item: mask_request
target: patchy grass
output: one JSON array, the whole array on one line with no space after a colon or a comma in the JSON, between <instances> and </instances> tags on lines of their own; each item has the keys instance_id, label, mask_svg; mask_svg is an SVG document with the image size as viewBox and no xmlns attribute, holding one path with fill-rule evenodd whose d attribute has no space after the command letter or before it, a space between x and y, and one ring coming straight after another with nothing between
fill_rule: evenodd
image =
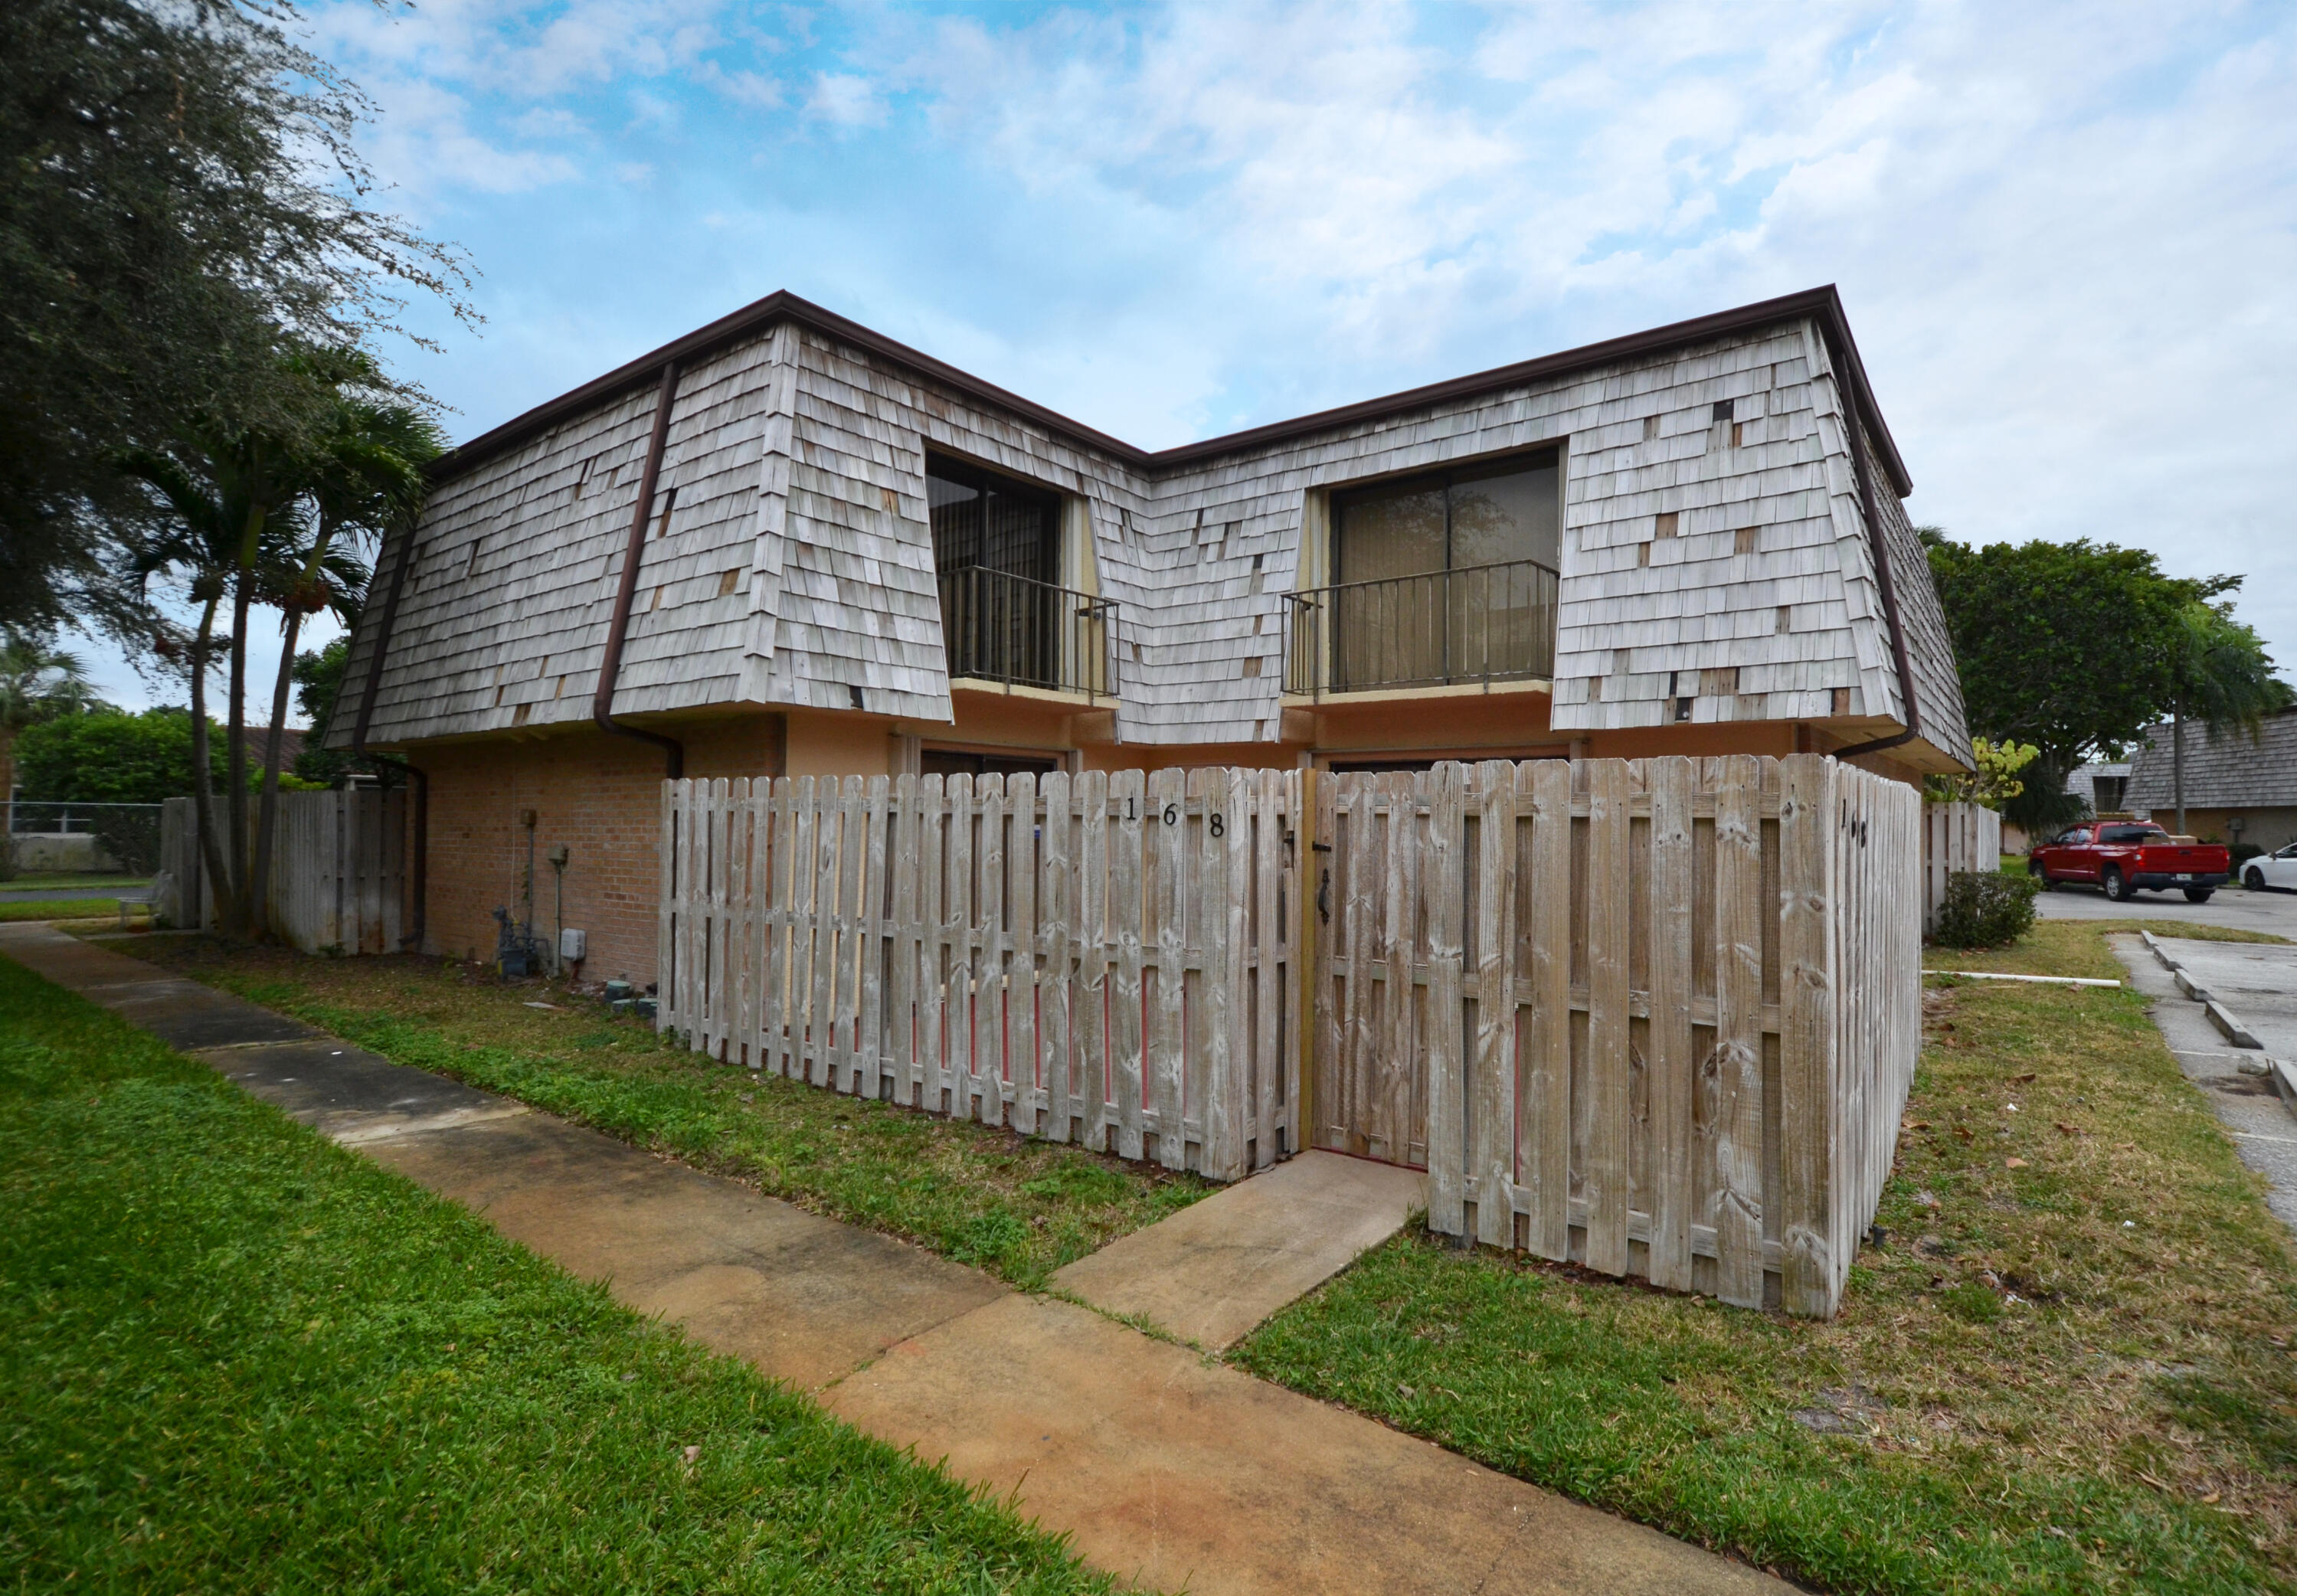
<instances>
[{"instance_id":1,"label":"patchy grass","mask_svg":"<svg viewBox=\"0 0 2297 1596\"><path fill-rule=\"evenodd\" d=\"M1276 1318L1234 1354L1246 1369L1366 1412L1503 1469L1833 1591L2242 1592L2297 1586L2297 1255L2205 1102L2178 1070L2135 991L1972 983L1929 993L1929 1039L1881 1213L1886 1245L1863 1249L1837 1320L1807 1325L1405 1235ZM2045 922L2016 950L1966 955L1968 967L2120 976L2098 923Z\"/></svg>"},{"instance_id":2,"label":"patchy grass","mask_svg":"<svg viewBox=\"0 0 2297 1596\"><path fill-rule=\"evenodd\" d=\"M827 1591L1059 1592L1111 1588L1002 1507L844 1426L736 1362L707 1354L494 1234L482 1221L310 1133L131 1026L0 958L0 1587L11 1591Z\"/></svg>"},{"instance_id":3,"label":"patchy grass","mask_svg":"<svg viewBox=\"0 0 2297 1596\"><path fill-rule=\"evenodd\" d=\"M748 1183L825 1214L905 1238L1033 1290L1060 1266L1196 1200L1214 1189L1198 1179L718 1065L657 1037L648 1024L611 1018L597 1002L537 983L506 986L457 965L401 957L325 960L271 950L228 950L204 938L139 944L137 954L308 1022L399 1063L449 1075Z\"/></svg>"},{"instance_id":4,"label":"patchy grass","mask_svg":"<svg viewBox=\"0 0 2297 1596\"><path fill-rule=\"evenodd\" d=\"M118 901L112 898L76 898L53 901L0 901L0 923L60 920L78 920L110 917L116 921Z\"/></svg>"},{"instance_id":5,"label":"patchy grass","mask_svg":"<svg viewBox=\"0 0 2297 1596\"><path fill-rule=\"evenodd\" d=\"M2149 931L2158 937L2238 942L2281 942L2287 940L2268 933L2208 924L2135 917L2112 920L2038 920L2028 934L2006 949L1961 950L1933 947L1924 949L1924 968L1931 970L1980 970L1996 973L2052 975L2127 980L2127 973L2105 940L2108 935Z\"/></svg>"}]
</instances>

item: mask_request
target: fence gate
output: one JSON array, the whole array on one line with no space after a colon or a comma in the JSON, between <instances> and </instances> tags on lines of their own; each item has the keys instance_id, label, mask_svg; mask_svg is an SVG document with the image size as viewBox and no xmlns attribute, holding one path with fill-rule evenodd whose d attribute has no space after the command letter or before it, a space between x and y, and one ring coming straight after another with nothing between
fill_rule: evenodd
<instances>
[{"instance_id":1,"label":"fence gate","mask_svg":"<svg viewBox=\"0 0 2297 1596\"><path fill-rule=\"evenodd\" d=\"M1326 775L1316 785L1310 1144L1428 1170L1431 1229L1752 1305L1829 1314L1886 1177L1919 1043L1920 834L1914 790L1816 756L1449 764L1426 773Z\"/></svg>"}]
</instances>

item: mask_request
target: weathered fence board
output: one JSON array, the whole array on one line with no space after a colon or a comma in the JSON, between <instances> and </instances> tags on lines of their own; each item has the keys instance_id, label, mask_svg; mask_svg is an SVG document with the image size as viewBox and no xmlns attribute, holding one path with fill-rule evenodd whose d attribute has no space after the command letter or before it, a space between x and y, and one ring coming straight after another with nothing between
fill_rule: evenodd
<instances>
[{"instance_id":1,"label":"weathered fence board","mask_svg":"<svg viewBox=\"0 0 2297 1596\"><path fill-rule=\"evenodd\" d=\"M280 793L267 920L274 935L303 951L369 955L399 951L405 872L404 794L360 789ZM198 846L194 801L185 797L168 800L162 809L160 869L168 876L169 900L155 906L177 926L210 927L217 924L216 896ZM214 803L217 822L224 820L221 798Z\"/></svg>"},{"instance_id":2,"label":"weathered fence board","mask_svg":"<svg viewBox=\"0 0 2297 1596\"><path fill-rule=\"evenodd\" d=\"M2002 848L2002 818L1999 812L1972 802L1925 803L1921 815L1921 854L1923 913L1922 930L1933 933L1950 876L1964 872L1991 874L1999 869Z\"/></svg>"},{"instance_id":3,"label":"weathered fence board","mask_svg":"<svg viewBox=\"0 0 2297 1596\"><path fill-rule=\"evenodd\" d=\"M1427 1165L1432 1229L1800 1315L1831 1314L1889 1170L1919 1042L1921 808L1914 790L1816 756L1450 765L1416 776L1339 775L1319 777L1314 984L1314 1145ZM1404 1123L1424 1112L1420 1146Z\"/></svg>"},{"instance_id":4,"label":"weathered fence board","mask_svg":"<svg viewBox=\"0 0 2297 1596\"><path fill-rule=\"evenodd\" d=\"M1297 828L1302 786L1297 772L1214 771L1025 776L666 783L660 1022L713 1057L823 1085L1233 1180L1297 1150L1297 1087L1280 1062L1296 984Z\"/></svg>"}]
</instances>

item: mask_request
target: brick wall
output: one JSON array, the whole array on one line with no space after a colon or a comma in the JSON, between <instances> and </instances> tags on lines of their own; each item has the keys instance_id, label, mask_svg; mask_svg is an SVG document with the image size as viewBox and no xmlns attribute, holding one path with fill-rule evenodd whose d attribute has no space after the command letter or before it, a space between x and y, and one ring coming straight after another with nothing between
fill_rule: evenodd
<instances>
[{"instance_id":1,"label":"brick wall","mask_svg":"<svg viewBox=\"0 0 2297 1596\"><path fill-rule=\"evenodd\" d=\"M546 859L553 846L567 845L563 925L586 929L589 946L581 974L593 981L625 975L642 984L656 978L661 752L633 740L584 730L524 742L488 741L424 748L415 757L431 779L425 953L490 958L498 932L491 910L507 906L514 919L524 917L527 833L517 819L522 809L535 810L533 917L538 937L554 942L559 920L555 876ZM779 745L778 716L755 716L679 728L690 777L773 776Z\"/></svg>"}]
</instances>

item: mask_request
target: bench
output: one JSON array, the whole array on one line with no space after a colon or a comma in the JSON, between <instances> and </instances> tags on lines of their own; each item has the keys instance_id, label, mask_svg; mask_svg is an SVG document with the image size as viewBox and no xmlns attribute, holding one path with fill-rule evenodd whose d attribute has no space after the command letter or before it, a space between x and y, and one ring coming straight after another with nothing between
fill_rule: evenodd
<instances>
[{"instance_id":1,"label":"bench","mask_svg":"<svg viewBox=\"0 0 2297 1596\"><path fill-rule=\"evenodd\" d=\"M140 906L145 910L147 925L155 920L158 906L162 900L172 895L172 878L166 873L162 873L145 887L123 890L116 894L119 926L123 930L128 929L130 907Z\"/></svg>"}]
</instances>

